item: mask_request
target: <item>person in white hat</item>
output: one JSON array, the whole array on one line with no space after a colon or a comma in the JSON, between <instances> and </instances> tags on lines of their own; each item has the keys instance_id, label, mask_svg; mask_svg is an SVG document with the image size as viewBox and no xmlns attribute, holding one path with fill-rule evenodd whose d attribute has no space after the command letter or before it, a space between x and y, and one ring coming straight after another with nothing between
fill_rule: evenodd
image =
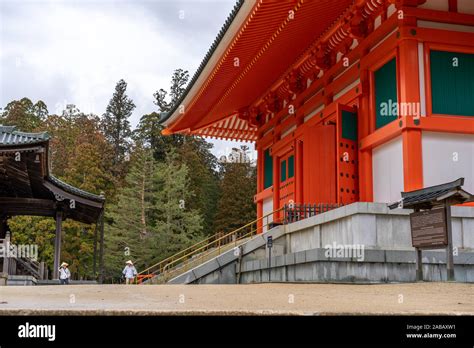
<instances>
[{"instance_id":1,"label":"person in white hat","mask_svg":"<svg viewBox=\"0 0 474 348\"><path fill-rule=\"evenodd\" d=\"M60 285L65 285L69 284L69 280L71 276L71 274L68 268L68 264L65 262L64 262L60 265L59 272Z\"/></svg>"},{"instance_id":2,"label":"person in white hat","mask_svg":"<svg viewBox=\"0 0 474 348\"><path fill-rule=\"evenodd\" d=\"M126 261L126 265L122 272L124 276L126 279L126 284L130 284L134 282L133 281L137 274L137 271L133 264L131 260Z\"/></svg>"}]
</instances>

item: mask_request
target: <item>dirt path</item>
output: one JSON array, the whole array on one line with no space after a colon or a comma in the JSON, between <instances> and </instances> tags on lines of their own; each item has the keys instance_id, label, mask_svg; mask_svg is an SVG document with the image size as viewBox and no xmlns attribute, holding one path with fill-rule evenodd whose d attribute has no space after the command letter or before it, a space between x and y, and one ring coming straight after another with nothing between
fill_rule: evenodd
<instances>
[{"instance_id":1,"label":"dirt path","mask_svg":"<svg viewBox=\"0 0 474 348\"><path fill-rule=\"evenodd\" d=\"M132 286L118 285L78 285L60 286L0 287L0 315L18 314L27 315L36 314L43 315L101 315L212 314L264 314L319 315L346 314L437 314L456 315L463 314L474 315L474 284L450 283L424 283L368 285L322 284L274 284L226 285L156 285Z\"/></svg>"}]
</instances>

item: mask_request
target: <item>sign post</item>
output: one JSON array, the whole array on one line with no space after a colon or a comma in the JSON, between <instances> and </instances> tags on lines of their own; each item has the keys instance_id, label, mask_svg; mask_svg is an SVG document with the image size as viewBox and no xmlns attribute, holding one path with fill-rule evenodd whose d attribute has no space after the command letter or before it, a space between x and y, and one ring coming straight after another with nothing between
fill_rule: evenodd
<instances>
[{"instance_id":1,"label":"sign post","mask_svg":"<svg viewBox=\"0 0 474 348\"><path fill-rule=\"evenodd\" d=\"M453 281L455 280L454 273L454 264L453 247L452 234L451 211L451 206L448 201L445 201L445 205L447 225L447 246L446 250L447 256L446 254L447 266L447 280L449 281Z\"/></svg>"},{"instance_id":2,"label":"sign post","mask_svg":"<svg viewBox=\"0 0 474 348\"><path fill-rule=\"evenodd\" d=\"M446 248L447 254L447 280L454 280L453 251L451 233L451 224L450 207L447 203L440 208L422 211L418 208L415 208L415 212L410 215L410 221L412 240L412 244L416 251L416 281L423 281L422 258L422 249L433 249Z\"/></svg>"},{"instance_id":3,"label":"sign post","mask_svg":"<svg viewBox=\"0 0 474 348\"><path fill-rule=\"evenodd\" d=\"M474 202L474 195L462 189L464 182L464 178L460 178L455 181L407 192L401 192L402 199L395 203L389 205L389 209L414 209L414 213L410 214L410 222L412 241L412 245L416 251L416 280L423 281L422 260L422 250L427 249L446 248L447 281L455 281L451 212L451 205L460 204L470 202Z\"/></svg>"},{"instance_id":4,"label":"sign post","mask_svg":"<svg viewBox=\"0 0 474 348\"><path fill-rule=\"evenodd\" d=\"M269 281L271 281L271 252L273 244L272 236L268 236L267 239L267 246L269 253L269 260L268 258L269 266Z\"/></svg>"}]
</instances>

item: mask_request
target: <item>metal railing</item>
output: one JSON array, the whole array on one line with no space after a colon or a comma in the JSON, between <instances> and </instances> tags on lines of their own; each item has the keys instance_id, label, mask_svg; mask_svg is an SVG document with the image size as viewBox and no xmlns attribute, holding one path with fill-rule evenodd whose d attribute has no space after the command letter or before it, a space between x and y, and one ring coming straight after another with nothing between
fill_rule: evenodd
<instances>
[{"instance_id":1,"label":"metal railing","mask_svg":"<svg viewBox=\"0 0 474 348\"><path fill-rule=\"evenodd\" d=\"M168 280L214 257L239 245L247 239L261 232L273 222L268 220L274 214L283 210L285 208L280 208L257 219L231 232L225 234L221 232L203 240L171 256L140 272L137 276L137 283L140 284L152 278L159 277L161 282Z\"/></svg>"}]
</instances>

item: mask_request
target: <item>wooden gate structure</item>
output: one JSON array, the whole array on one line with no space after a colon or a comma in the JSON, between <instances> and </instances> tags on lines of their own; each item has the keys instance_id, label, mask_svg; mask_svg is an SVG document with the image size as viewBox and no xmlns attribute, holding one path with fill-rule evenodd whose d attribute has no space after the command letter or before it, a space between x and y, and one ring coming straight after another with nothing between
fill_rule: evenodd
<instances>
[{"instance_id":1,"label":"wooden gate structure","mask_svg":"<svg viewBox=\"0 0 474 348\"><path fill-rule=\"evenodd\" d=\"M50 138L47 133L27 133L19 131L13 126L0 126L0 239L4 239L8 230L8 219L13 216L24 215L52 217L56 220L54 265L53 270L53 279L58 279L58 269L60 265L62 222L68 218L88 224L99 223L100 237L100 252L99 261L100 275L103 276L103 216L105 200L104 196L92 194L67 184L53 176L50 172L49 142ZM96 269L97 233L96 229L94 252L94 275Z\"/></svg>"}]
</instances>

